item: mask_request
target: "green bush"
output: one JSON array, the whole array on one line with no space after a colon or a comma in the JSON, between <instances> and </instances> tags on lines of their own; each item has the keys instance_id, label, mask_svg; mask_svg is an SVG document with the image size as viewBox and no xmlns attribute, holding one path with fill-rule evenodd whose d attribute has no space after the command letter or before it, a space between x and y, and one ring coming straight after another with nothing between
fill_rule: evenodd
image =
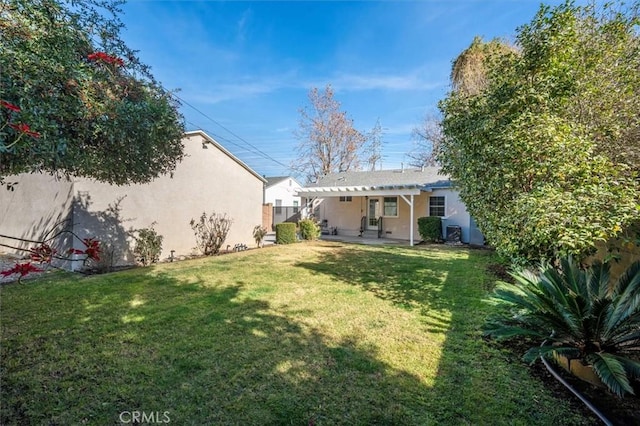
<instances>
[{"instance_id":1,"label":"green bush","mask_svg":"<svg viewBox=\"0 0 640 426\"><path fill-rule=\"evenodd\" d=\"M320 228L316 222L310 219L304 219L297 222L300 229L300 234L302 239L307 240L313 240L317 239L320 235Z\"/></svg>"},{"instance_id":2,"label":"green bush","mask_svg":"<svg viewBox=\"0 0 640 426\"><path fill-rule=\"evenodd\" d=\"M296 223L285 222L284 223L276 224L276 244L291 244L296 242Z\"/></svg>"},{"instance_id":3,"label":"green bush","mask_svg":"<svg viewBox=\"0 0 640 426\"><path fill-rule=\"evenodd\" d=\"M153 227L153 223L150 227L137 230L137 236L134 236L136 243L134 250L134 254L139 262L144 266L158 262L162 247L163 236L159 235Z\"/></svg>"},{"instance_id":4,"label":"green bush","mask_svg":"<svg viewBox=\"0 0 640 426\"><path fill-rule=\"evenodd\" d=\"M570 360L581 360L585 365L590 365L609 390L619 396L633 392L632 379L640 377L640 364L637 360L640 343L638 336L640 328L640 261L633 263L617 281L610 280L609 265L596 262L586 270L569 256L559 260L559 269L545 263L541 264L535 272L521 269L512 273L515 284L500 282L495 292L495 299L505 303L512 309L489 320L485 329L486 334L502 339L517 337L527 338L532 346L525 355L525 360L533 362L540 356L564 355Z\"/></svg>"},{"instance_id":5,"label":"green bush","mask_svg":"<svg viewBox=\"0 0 640 426\"><path fill-rule=\"evenodd\" d=\"M435 242L442 241L442 229L441 218L437 216L431 216L427 217L422 217L418 218L418 223L419 233L422 238L426 241Z\"/></svg>"}]
</instances>

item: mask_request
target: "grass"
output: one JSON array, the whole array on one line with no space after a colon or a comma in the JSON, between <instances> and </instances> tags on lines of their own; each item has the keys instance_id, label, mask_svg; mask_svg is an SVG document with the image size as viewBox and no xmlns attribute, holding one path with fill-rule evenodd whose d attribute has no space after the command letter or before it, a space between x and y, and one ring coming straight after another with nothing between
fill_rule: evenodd
<instances>
[{"instance_id":1,"label":"grass","mask_svg":"<svg viewBox=\"0 0 640 426\"><path fill-rule=\"evenodd\" d=\"M514 355L481 338L480 327L493 308L485 299L494 280L484 272L492 259L491 252L446 248L412 248L349 245L319 242L281 246L90 277L66 274L0 287L1 364L1 396L0 424L119 424L122 412L138 411L175 424L273 425L474 424L509 425L589 425L590 421L573 412L566 401L555 399Z\"/></svg>"}]
</instances>

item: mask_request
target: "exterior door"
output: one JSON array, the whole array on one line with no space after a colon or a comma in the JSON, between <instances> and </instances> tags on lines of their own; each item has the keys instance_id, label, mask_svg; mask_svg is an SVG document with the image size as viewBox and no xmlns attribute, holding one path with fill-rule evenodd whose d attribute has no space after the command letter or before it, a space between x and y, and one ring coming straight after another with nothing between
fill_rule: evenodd
<instances>
[{"instance_id":1,"label":"exterior door","mask_svg":"<svg viewBox=\"0 0 640 426\"><path fill-rule=\"evenodd\" d=\"M367 229L372 230L378 230L378 219L381 214L381 206L380 199L376 198L371 198L368 200Z\"/></svg>"}]
</instances>

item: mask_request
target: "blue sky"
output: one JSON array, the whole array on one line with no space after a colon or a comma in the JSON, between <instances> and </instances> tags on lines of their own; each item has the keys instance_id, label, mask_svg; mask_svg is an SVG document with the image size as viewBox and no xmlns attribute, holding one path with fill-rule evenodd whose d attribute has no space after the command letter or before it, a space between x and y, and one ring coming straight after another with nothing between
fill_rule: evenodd
<instances>
[{"instance_id":1,"label":"blue sky","mask_svg":"<svg viewBox=\"0 0 640 426\"><path fill-rule=\"evenodd\" d=\"M324 88L329 83L335 89L335 97L360 131L370 131L379 119L384 130L382 168L399 168L413 146L411 131L428 114L437 113L437 103L448 92L451 62L478 35L486 39L497 37L513 40L518 26L530 22L540 5L540 1L522 0L327 1L188 1L130 0L123 8L125 29L122 35L128 46L139 51L139 58L152 68L152 73L168 89L179 89L178 96L185 102L181 108L188 130L203 129L260 174L270 176L291 174L297 143L294 132L299 126L300 108L308 104L307 94L312 87Z\"/></svg>"}]
</instances>

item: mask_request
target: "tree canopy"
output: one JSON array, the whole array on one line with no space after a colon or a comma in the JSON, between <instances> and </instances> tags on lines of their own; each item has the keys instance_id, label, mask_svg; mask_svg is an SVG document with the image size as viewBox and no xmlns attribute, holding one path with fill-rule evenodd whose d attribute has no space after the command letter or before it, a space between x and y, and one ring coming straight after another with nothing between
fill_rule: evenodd
<instances>
[{"instance_id":1,"label":"tree canopy","mask_svg":"<svg viewBox=\"0 0 640 426\"><path fill-rule=\"evenodd\" d=\"M640 53L638 1L631 8L617 4L577 6L569 2L553 8L543 5L532 21L518 29L515 48L492 48L476 38L469 49L492 53L481 57L482 79L474 78L471 85L458 80L446 98L440 102L444 136L438 158L444 170L459 184L462 198L488 240L504 255L516 259L554 258L561 254L585 255L592 250L596 242L614 237L640 215L638 178L640 145ZM464 74L454 73L458 79Z\"/></svg>"},{"instance_id":2,"label":"tree canopy","mask_svg":"<svg viewBox=\"0 0 640 426\"><path fill-rule=\"evenodd\" d=\"M323 92L314 87L308 93L310 108L304 107L300 109L301 118L296 136L299 140L297 159L294 168L306 174L307 181L314 182L320 177L329 173L339 172L360 169L362 161L374 164L378 161L379 147L375 145L370 158L365 158L368 139L366 135L354 128L352 120L347 116L346 112L340 110L340 104L334 97L334 91L328 84ZM380 140L381 128L378 124L370 136L375 142Z\"/></svg>"},{"instance_id":3,"label":"tree canopy","mask_svg":"<svg viewBox=\"0 0 640 426\"><path fill-rule=\"evenodd\" d=\"M147 67L138 60L135 53L118 36L122 25L119 19L121 0L4 0L0 5L0 131L0 178L24 172L47 172L58 175L88 177L115 184L147 182L161 174L172 171L183 156L182 140L184 127L176 99L155 80Z\"/></svg>"}]
</instances>

